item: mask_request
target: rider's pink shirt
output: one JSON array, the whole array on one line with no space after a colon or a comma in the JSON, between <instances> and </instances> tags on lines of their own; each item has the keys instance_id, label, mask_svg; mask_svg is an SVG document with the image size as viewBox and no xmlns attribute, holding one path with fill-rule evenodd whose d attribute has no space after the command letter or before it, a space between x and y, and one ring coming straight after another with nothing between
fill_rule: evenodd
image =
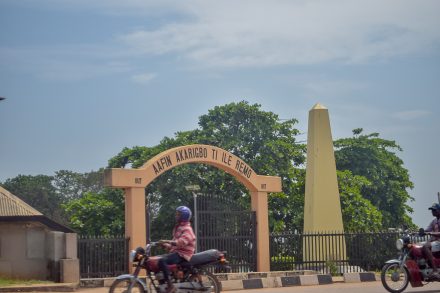
<instances>
[{"instance_id":1,"label":"rider's pink shirt","mask_svg":"<svg viewBox=\"0 0 440 293\"><path fill-rule=\"evenodd\" d=\"M196 238L192 228L189 222L181 222L175 226L173 230L173 237L172 241L176 241L176 245L171 247L170 252L176 252L182 257L189 262L195 250L195 244Z\"/></svg>"},{"instance_id":2,"label":"rider's pink shirt","mask_svg":"<svg viewBox=\"0 0 440 293\"><path fill-rule=\"evenodd\" d=\"M440 219L435 218L429 225L425 230L427 232L440 232ZM438 236L434 236L432 237L436 240L440 240L440 237Z\"/></svg>"}]
</instances>

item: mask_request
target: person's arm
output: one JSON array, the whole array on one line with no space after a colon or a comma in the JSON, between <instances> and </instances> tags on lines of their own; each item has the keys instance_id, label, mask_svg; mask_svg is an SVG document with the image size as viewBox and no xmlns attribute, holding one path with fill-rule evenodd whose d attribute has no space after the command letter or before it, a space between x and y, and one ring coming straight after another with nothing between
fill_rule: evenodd
<instances>
[{"instance_id":1,"label":"person's arm","mask_svg":"<svg viewBox=\"0 0 440 293\"><path fill-rule=\"evenodd\" d=\"M432 232L434 227L433 220L424 231L427 232Z\"/></svg>"},{"instance_id":2,"label":"person's arm","mask_svg":"<svg viewBox=\"0 0 440 293\"><path fill-rule=\"evenodd\" d=\"M429 232L429 234L436 237L440 237L440 232Z\"/></svg>"},{"instance_id":3,"label":"person's arm","mask_svg":"<svg viewBox=\"0 0 440 293\"><path fill-rule=\"evenodd\" d=\"M175 245L175 241L169 240L160 240L158 241L161 246L166 249L169 250L172 248L173 244Z\"/></svg>"}]
</instances>

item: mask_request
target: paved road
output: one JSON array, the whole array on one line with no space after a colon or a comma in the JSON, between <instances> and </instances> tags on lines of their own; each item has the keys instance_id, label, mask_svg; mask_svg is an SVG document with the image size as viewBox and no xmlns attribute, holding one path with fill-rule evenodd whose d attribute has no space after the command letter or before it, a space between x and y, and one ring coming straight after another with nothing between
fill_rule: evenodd
<instances>
[{"instance_id":1,"label":"paved road","mask_svg":"<svg viewBox=\"0 0 440 293\"><path fill-rule=\"evenodd\" d=\"M388 292L382 286L381 282L366 282L364 283L336 283L328 285L310 286L287 287L279 288L256 289L252 290L225 291L225 293L323 293L321 292L330 293L384 293ZM416 292L433 293L440 293L440 283L434 283L421 288L413 288L409 287L403 292L406 293Z\"/></svg>"},{"instance_id":2,"label":"paved road","mask_svg":"<svg viewBox=\"0 0 440 293\"><path fill-rule=\"evenodd\" d=\"M330 293L385 293L387 292L382 286L381 282L365 282L363 283L336 283L328 285L310 286L301 286L277 288L258 289L230 291L224 291L224 293L323 293L321 292ZM418 292L431 293L440 293L440 283L433 283L420 288L411 288L410 285L404 293ZM98 288L88 289L82 288L76 291L78 293L107 293L109 288L105 287L103 288Z\"/></svg>"}]
</instances>

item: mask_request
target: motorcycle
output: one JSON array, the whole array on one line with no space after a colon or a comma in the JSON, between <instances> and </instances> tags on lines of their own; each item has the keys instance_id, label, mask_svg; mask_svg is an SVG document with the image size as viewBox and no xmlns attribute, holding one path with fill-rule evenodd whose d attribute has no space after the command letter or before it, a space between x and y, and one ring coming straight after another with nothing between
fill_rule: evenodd
<instances>
[{"instance_id":1,"label":"motorcycle","mask_svg":"<svg viewBox=\"0 0 440 293\"><path fill-rule=\"evenodd\" d=\"M417 239L426 235L434 235L438 236L438 233L434 233L424 232L422 228L418 233L407 233L400 239L396 240L396 248L401 252L399 258L387 261L381 271L381 280L382 284L386 290L392 293L396 293L403 292L410 283L412 287L421 287L431 282L440 281L436 277L432 275L432 269L429 265L428 261L424 255L423 250L423 244L426 242L421 242L417 243ZM440 253L438 252L433 253L434 260L440 269Z\"/></svg>"},{"instance_id":2,"label":"motorcycle","mask_svg":"<svg viewBox=\"0 0 440 293\"><path fill-rule=\"evenodd\" d=\"M217 269L224 270L228 270L227 261L225 257L225 253L214 249L209 250L194 254L189 262L184 262L178 265L169 265L170 277L176 290L175 293L193 293L197 292L218 293L221 291L221 284L215 275L207 270L207 266L217 266ZM167 281L159 268L158 263L160 256L151 256L151 249L159 244L159 242L153 242L146 245L145 249L141 246L130 252L129 260L135 267L133 274L126 274L118 276L111 286L109 292L111 293L118 292L131 293L129 292L150 293L157 292L155 293L165 292L167 288ZM139 276L142 269L146 270L146 283Z\"/></svg>"}]
</instances>

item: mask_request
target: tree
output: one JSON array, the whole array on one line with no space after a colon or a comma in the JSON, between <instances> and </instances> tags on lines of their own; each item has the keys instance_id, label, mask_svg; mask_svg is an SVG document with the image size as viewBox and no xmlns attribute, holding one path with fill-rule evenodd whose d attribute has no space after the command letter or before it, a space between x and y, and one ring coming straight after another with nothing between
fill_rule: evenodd
<instances>
[{"instance_id":1,"label":"tree","mask_svg":"<svg viewBox=\"0 0 440 293\"><path fill-rule=\"evenodd\" d=\"M215 107L199 118L199 127L194 130L177 132L173 138L165 137L154 147L137 146L124 149L109 161L109 167L128 167L137 168L156 155L171 148L191 144L207 144L217 146L234 154L250 165L259 174L281 176L283 192L269 194L269 222L271 231L302 230L305 186L305 145L297 142L298 131L295 127L296 119L281 121L276 114L261 110L261 106L243 101ZM353 138L340 139L334 142L344 224L346 231L368 231L413 224L407 213L412 211L406 202L412 199L406 191L413 186L402 161L394 152L402 150L395 142L379 138L379 134L362 135L362 129L355 129ZM63 223L70 221L70 225L81 233L106 235L122 233L124 224L124 204L122 192L103 188L102 169L83 174L61 169L52 176L20 176L6 181L4 186L47 215ZM196 184L201 187L201 193L231 198L241 206L250 206L249 191L232 176L212 166L201 164L185 164L167 171L150 184L146 190L152 225L151 235L153 240L168 237L174 223L174 209L181 204L193 207L193 196L184 186Z\"/></svg>"},{"instance_id":2,"label":"tree","mask_svg":"<svg viewBox=\"0 0 440 293\"><path fill-rule=\"evenodd\" d=\"M302 226L302 216L303 193L303 180L305 173L300 167L305 161L305 146L297 142L296 137L301 133L294 127L298 120L291 119L281 122L278 116L272 112L262 111L259 104L250 105L245 101L238 103L233 103L222 106L218 106L211 110L207 114L200 117L199 122L200 130L198 134L201 143L216 145L229 151L249 163L258 174L278 176L282 178L282 188L283 192L270 195L269 200L270 220L271 230L297 229ZM241 188L242 193L247 194L247 190Z\"/></svg>"},{"instance_id":3,"label":"tree","mask_svg":"<svg viewBox=\"0 0 440 293\"><path fill-rule=\"evenodd\" d=\"M4 182L2 186L48 217L55 221L76 229L79 225L73 224L69 221L69 217L73 215L74 211L69 209L69 215L67 215L63 204L67 204L70 200L79 200L88 192L95 194L99 194L103 189L103 169L86 173L78 173L66 170L62 170L55 172L55 176L39 175L35 176L27 175L19 175ZM94 204L95 208L99 209L99 204ZM86 199L93 200L90 194ZM100 210L94 211L99 214Z\"/></svg>"},{"instance_id":4,"label":"tree","mask_svg":"<svg viewBox=\"0 0 440 293\"><path fill-rule=\"evenodd\" d=\"M382 227L382 214L370 201L362 197L361 189L372 184L365 178L366 177L354 175L346 169L345 171L337 171L339 190L341 201L341 205L344 227L344 231L355 232L367 232L380 231Z\"/></svg>"},{"instance_id":5,"label":"tree","mask_svg":"<svg viewBox=\"0 0 440 293\"><path fill-rule=\"evenodd\" d=\"M282 177L283 192L269 196L271 230L276 230L295 227L302 222L303 184L304 171L299 168L305 162L305 146L297 142L295 137L300 133L294 127L297 121L292 119L281 122L278 116L271 112L261 111L261 105L256 104L252 105L244 101L238 103L232 103L222 106L218 106L199 118L199 128L195 130L178 132L174 138L165 137L159 145L151 148L145 147L124 148L120 153L109 161L109 167L124 167L131 164L132 167L138 167L157 154L163 151L174 147L191 144L207 144L217 146L234 154L246 162L259 174L278 176ZM191 184L198 184L201 188L201 193L223 195L231 197L249 206L250 201L247 189L232 176L214 167L201 164L188 164L174 168L162 175L151 184L147 189L149 200L154 208L153 226L160 226L162 230L171 230L174 208L180 204L192 205L192 196L184 187Z\"/></svg>"},{"instance_id":6,"label":"tree","mask_svg":"<svg viewBox=\"0 0 440 293\"><path fill-rule=\"evenodd\" d=\"M17 176L6 180L2 185L6 189L46 216L62 224L66 224L67 222L60 204L62 203L63 199L52 184L53 180L53 176L39 175L35 176L27 175L19 175Z\"/></svg>"},{"instance_id":7,"label":"tree","mask_svg":"<svg viewBox=\"0 0 440 293\"><path fill-rule=\"evenodd\" d=\"M78 199L87 192L98 193L104 189L103 182L103 173L104 169L102 168L97 171L93 171L86 173L80 173L74 172L67 170L61 170L56 172L52 183L56 190L59 195L66 201L74 199Z\"/></svg>"},{"instance_id":8,"label":"tree","mask_svg":"<svg viewBox=\"0 0 440 293\"><path fill-rule=\"evenodd\" d=\"M70 226L80 234L85 235L101 235L105 236L116 235L124 235L124 203L122 191L113 189L106 188L100 193L87 192L77 199L74 199L62 205L66 212L69 218Z\"/></svg>"},{"instance_id":9,"label":"tree","mask_svg":"<svg viewBox=\"0 0 440 293\"><path fill-rule=\"evenodd\" d=\"M365 177L371 184L365 185L361 188L361 193L363 197L371 202L383 215L383 228L407 226L411 228L415 226L408 214L413 212L412 208L406 203L413 200L407 190L413 188L413 184L410 180L408 170L403 166L403 162L396 154L397 151L402 151L401 147L394 141L387 140L380 138L378 133L374 133L366 135L362 134L363 129L359 128L353 130L354 137L336 140L334 143L336 149L335 154L337 170L350 170L353 175L357 175Z\"/></svg>"}]
</instances>

